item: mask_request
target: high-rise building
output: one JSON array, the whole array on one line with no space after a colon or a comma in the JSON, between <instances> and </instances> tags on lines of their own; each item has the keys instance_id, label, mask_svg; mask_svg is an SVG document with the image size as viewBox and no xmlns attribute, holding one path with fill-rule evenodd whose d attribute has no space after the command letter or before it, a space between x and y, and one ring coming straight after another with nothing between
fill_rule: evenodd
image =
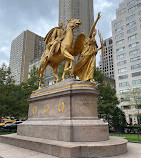
<instances>
[{"instance_id":1,"label":"high-rise building","mask_svg":"<svg viewBox=\"0 0 141 158\"><path fill-rule=\"evenodd\" d=\"M110 78L113 78L114 80L114 72L113 57L113 42L111 37L109 38L104 40L104 43L105 53L102 61L102 56L101 54L99 64L99 68L103 73L104 75Z\"/></svg>"},{"instance_id":2,"label":"high-rise building","mask_svg":"<svg viewBox=\"0 0 141 158\"><path fill-rule=\"evenodd\" d=\"M67 20L73 18L80 19L82 20L82 24L79 29L80 30L75 30L75 38L77 34L81 32L84 32L88 38L89 32L94 21L94 17L93 4L93 0L59 0L59 21L64 23L64 28L67 24Z\"/></svg>"},{"instance_id":3,"label":"high-rise building","mask_svg":"<svg viewBox=\"0 0 141 158\"><path fill-rule=\"evenodd\" d=\"M132 104L130 104L133 98L130 94L130 91L136 91L136 90L141 92L141 0L125 0L121 3L120 3L118 8L116 11L116 18L112 23L112 27L114 55L114 63L115 75L116 85L117 95L120 100L119 108L120 106L124 111L126 115L127 121L128 122L133 124L137 124L139 121L139 117L136 116L140 113L141 113L140 107L133 106L129 106ZM137 101L141 100L141 95L139 96L134 96L134 101L139 100ZM137 95L136 92L135 95Z\"/></svg>"},{"instance_id":4,"label":"high-rise building","mask_svg":"<svg viewBox=\"0 0 141 158\"><path fill-rule=\"evenodd\" d=\"M26 82L27 78L28 80L28 75L29 63L33 60L37 58L41 57L41 56L45 49L44 38L41 38L43 37L37 35L34 33L27 30L27 31L22 32L20 35L13 40L11 45L10 60L10 65L9 65L11 69L11 74L16 82L16 84L20 84L22 82Z\"/></svg>"}]
</instances>

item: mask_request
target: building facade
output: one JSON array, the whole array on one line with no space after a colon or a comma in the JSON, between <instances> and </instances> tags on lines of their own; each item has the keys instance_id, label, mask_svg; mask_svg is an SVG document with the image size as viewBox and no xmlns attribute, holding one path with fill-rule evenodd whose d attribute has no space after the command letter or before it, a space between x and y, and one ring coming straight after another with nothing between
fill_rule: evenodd
<instances>
[{"instance_id":1,"label":"building facade","mask_svg":"<svg viewBox=\"0 0 141 158\"><path fill-rule=\"evenodd\" d=\"M99 65L99 69L103 72L104 76L106 76L110 78L114 79L114 72L113 57L113 43L112 38L107 38L109 39L104 40L104 43L105 53L102 61L102 54L100 57Z\"/></svg>"},{"instance_id":2,"label":"building facade","mask_svg":"<svg viewBox=\"0 0 141 158\"><path fill-rule=\"evenodd\" d=\"M125 114L126 114L127 122L133 124L137 124L139 121L139 117L136 116L141 113L140 106L137 107L135 102L139 100L141 104L141 93L134 93L134 96L131 96L131 92L141 92L141 0L125 0L121 3L120 3L118 8L116 11L116 18L112 23L112 31L114 58L114 63L115 75L116 85L117 95L121 103L120 103L119 107L124 110Z\"/></svg>"},{"instance_id":3,"label":"building facade","mask_svg":"<svg viewBox=\"0 0 141 158\"><path fill-rule=\"evenodd\" d=\"M28 78L29 67L29 63L33 60L37 59L37 58L41 57L41 56L45 49L44 38L41 37L32 32L27 30L27 31L22 32L21 34L12 41L11 47L10 58L10 62L9 66L11 69L11 74L16 82L15 83L15 84L19 84L22 82L26 82L26 81Z\"/></svg>"},{"instance_id":4,"label":"building facade","mask_svg":"<svg viewBox=\"0 0 141 158\"><path fill-rule=\"evenodd\" d=\"M84 32L88 38L89 32L94 21L94 17L93 4L93 0L59 0L59 22L63 22L64 28L67 24L67 20L73 18L80 19L82 20L82 24L78 30L74 30L74 32L75 38L80 32Z\"/></svg>"}]
</instances>

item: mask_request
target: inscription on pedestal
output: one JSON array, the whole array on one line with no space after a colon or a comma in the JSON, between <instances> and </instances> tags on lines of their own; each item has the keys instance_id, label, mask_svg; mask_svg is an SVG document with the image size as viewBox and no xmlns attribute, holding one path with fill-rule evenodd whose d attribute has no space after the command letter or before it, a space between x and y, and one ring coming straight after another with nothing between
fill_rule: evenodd
<instances>
[{"instance_id":1,"label":"inscription on pedestal","mask_svg":"<svg viewBox=\"0 0 141 158\"><path fill-rule=\"evenodd\" d=\"M47 104L41 107L42 110L43 108L43 110L42 114L46 114L49 113L50 110L53 110L57 112L64 112L65 106L64 102L62 102L58 104L58 109L54 109L51 105L52 108L51 109L49 104ZM34 107L30 110L32 110L32 114L35 115L38 113L38 109L37 106L32 106Z\"/></svg>"}]
</instances>

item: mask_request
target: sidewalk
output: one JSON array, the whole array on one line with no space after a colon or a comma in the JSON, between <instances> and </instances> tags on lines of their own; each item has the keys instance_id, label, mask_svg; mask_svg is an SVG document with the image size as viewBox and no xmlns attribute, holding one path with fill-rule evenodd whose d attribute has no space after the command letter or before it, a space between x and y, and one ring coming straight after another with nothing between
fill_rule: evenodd
<instances>
[{"instance_id":1,"label":"sidewalk","mask_svg":"<svg viewBox=\"0 0 141 158\"><path fill-rule=\"evenodd\" d=\"M139 143L128 143L127 149L128 149L127 153L120 156L116 156L112 158L141 158L141 144Z\"/></svg>"},{"instance_id":2,"label":"sidewalk","mask_svg":"<svg viewBox=\"0 0 141 158\"><path fill-rule=\"evenodd\" d=\"M34 151L25 149L23 148L21 148L14 146L6 144L0 143L0 158L56 158L56 157L48 155ZM141 144L135 143L128 143L128 152L125 154L120 156L110 157L111 158L135 158L133 157L137 158L141 158Z\"/></svg>"}]
</instances>

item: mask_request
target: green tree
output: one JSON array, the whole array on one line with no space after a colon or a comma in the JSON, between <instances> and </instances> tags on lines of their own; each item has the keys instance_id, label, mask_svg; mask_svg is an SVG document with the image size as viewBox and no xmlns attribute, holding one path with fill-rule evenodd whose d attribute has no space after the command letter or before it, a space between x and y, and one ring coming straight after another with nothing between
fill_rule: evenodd
<instances>
[{"instance_id":1,"label":"green tree","mask_svg":"<svg viewBox=\"0 0 141 158\"><path fill-rule=\"evenodd\" d=\"M96 89L97 89L99 93L97 102L98 106L98 115L100 118L104 118L108 121L110 121L112 117L112 114L115 109L116 105L119 104L118 98L116 96L116 92L115 88L111 87L110 84L106 83L104 80L104 74L98 69L100 68L96 68L95 71L94 76L95 76L94 78L97 83L98 83L96 87Z\"/></svg>"},{"instance_id":2,"label":"green tree","mask_svg":"<svg viewBox=\"0 0 141 158\"><path fill-rule=\"evenodd\" d=\"M0 69L0 86L6 85L10 85L15 83L15 82L12 76L11 75L11 71L9 67L8 67L3 63L2 67Z\"/></svg>"},{"instance_id":3,"label":"green tree","mask_svg":"<svg viewBox=\"0 0 141 158\"><path fill-rule=\"evenodd\" d=\"M11 110L11 107L15 101L15 100L12 96L13 91L14 93L15 88L14 81L12 77L11 76L11 72L9 67L7 67L4 63L0 69L0 116L9 115Z\"/></svg>"},{"instance_id":4,"label":"green tree","mask_svg":"<svg viewBox=\"0 0 141 158\"><path fill-rule=\"evenodd\" d=\"M98 86L99 84L104 82L104 75L98 67L96 67L94 71L94 78L97 83L98 81Z\"/></svg>"},{"instance_id":5,"label":"green tree","mask_svg":"<svg viewBox=\"0 0 141 158\"><path fill-rule=\"evenodd\" d=\"M26 82L25 83L21 83L21 87L24 92L26 96L26 97L30 97L30 96L32 92L33 91L37 90L39 85L40 78L38 74L38 68L35 66L34 65L29 74L29 76L30 76ZM43 84L43 81L42 82Z\"/></svg>"},{"instance_id":6,"label":"green tree","mask_svg":"<svg viewBox=\"0 0 141 158\"><path fill-rule=\"evenodd\" d=\"M23 83L19 85L15 85L14 83L15 83L12 77L11 76L10 68L9 68L5 65L3 65L0 69L0 117L11 116L18 117L16 118L22 117L26 117L28 113L28 105L29 107L27 100L30 96L32 92L38 88L39 78L38 73L38 69L35 67L34 66L30 73L30 77L27 81L26 83Z\"/></svg>"},{"instance_id":7,"label":"green tree","mask_svg":"<svg viewBox=\"0 0 141 158\"><path fill-rule=\"evenodd\" d=\"M125 114L120 108L116 107L113 112L112 115L113 116L112 119L112 125L115 127L119 127L119 126L123 127L127 125L126 124Z\"/></svg>"}]
</instances>

